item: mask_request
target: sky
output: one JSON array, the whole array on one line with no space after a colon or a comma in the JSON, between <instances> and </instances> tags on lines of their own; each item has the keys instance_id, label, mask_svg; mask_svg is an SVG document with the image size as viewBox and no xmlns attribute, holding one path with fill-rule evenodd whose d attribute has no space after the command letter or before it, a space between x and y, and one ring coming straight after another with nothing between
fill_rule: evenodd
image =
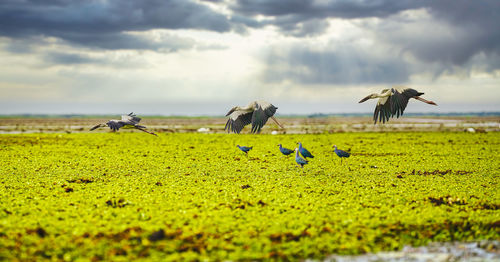
<instances>
[{"instance_id":1,"label":"sky","mask_svg":"<svg viewBox=\"0 0 500 262\"><path fill-rule=\"evenodd\" d=\"M184 0L1 0L0 8L0 114L121 114L133 111L140 115L223 115L234 105L245 105L252 100L266 100L278 107L278 114L353 113L373 112L376 101L357 103L363 97L397 85L408 86L426 94L422 96L437 103L437 107L413 100L405 112L427 112L434 113L500 111L500 34L499 25L500 1L496 0Z\"/></svg>"}]
</instances>

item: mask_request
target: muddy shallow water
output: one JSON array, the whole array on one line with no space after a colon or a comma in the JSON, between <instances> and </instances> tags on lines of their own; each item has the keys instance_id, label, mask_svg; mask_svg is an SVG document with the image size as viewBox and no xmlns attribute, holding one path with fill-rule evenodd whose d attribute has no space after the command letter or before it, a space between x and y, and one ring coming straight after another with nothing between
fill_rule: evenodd
<instances>
[{"instance_id":1,"label":"muddy shallow water","mask_svg":"<svg viewBox=\"0 0 500 262\"><path fill-rule=\"evenodd\" d=\"M324 260L326 262L374 262L382 261L399 262L456 262L477 261L500 262L500 241L480 241L478 242L472 242L436 243L432 243L427 246L417 247L405 247L402 251L394 252L381 252L373 254L367 254L355 256L345 256L333 255Z\"/></svg>"},{"instance_id":2,"label":"muddy shallow water","mask_svg":"<svg viewBox=\"0 0 500 262\"><path fill-rule=\"evenodd\" d=\"M374 125L371 117L326 117L314 118L304 117L300 118L290 117L279 118L285 129L281 129L271 121L262 129L262 133L294 134L317 133L358 132L419 131L452 131L483 132L500 131L500 117L404 117L397 119L391 119L388 123ZM90 132L89 129L96 124L106 122L105 118L5 118L0 120L0 133L69 133ZM203 131L205 133L224 133L224 127L227 119L223 117L205 118L145 118L140 122L150 130L159 133L186 133ZM109 128L102 128L92 132L109 132ZM251 129L247 127L241 132L246 133ZM133 130L119 130L123 132L136 132Z\"/></svg>"}]
</instances>

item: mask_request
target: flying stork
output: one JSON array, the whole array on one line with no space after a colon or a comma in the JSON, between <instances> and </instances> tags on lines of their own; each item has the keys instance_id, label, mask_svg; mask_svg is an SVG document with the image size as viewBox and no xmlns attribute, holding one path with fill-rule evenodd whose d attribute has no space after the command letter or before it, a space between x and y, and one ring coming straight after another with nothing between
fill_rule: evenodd
<instances>
[{"instance_id":1,"label":"flying stork","mask_svg":"<svg viewBox=\"0 0 500 262\"><path fill-rule=\"evenodd\" d=\"M384 123L390 119L388 118L396 116L398 118L402 115L407 105L410 98L413 98L432 105L437 105L435 102L424 99L420 96L424 94L424 93L416 91L415 89L399 86L389 89L385 89L379 94L375 93L371 94L364 98L358 102L361 103L371 99L379 98L376 106L374 112L373 120L375 125L377 121Z\"/></svg>"},{"instance_id":2,"label":"flying stork","mask_svg":"<svg viewBox=\"0 0 500 262\"><path fill-rule=\"evenodd\" d=\"M90 131L94 130L101 127L105 127L108 126L114 132L118 131L121 128L134 128L153 135L157 136L158 135L154 133L145 129L147 127L139 125L139 123L141 119L131 112L130 114L121 116L121 120L118 120L112 119L105 123L99 124L91 128Z\"/></svg>"},{"instance_id":3,"label":"flying stork","mask_svg":"<svg viewBox=\"0 0 500 262\"><path fill-rule=\"evenodd\" d=\"M282 128L284 128L276 119L274 115L277 109L278 108L268 102L262 101L253 101L245 107L235 106L225 115L230 117L229 118L225 126L225 130L228 132L240 133L243 127L251 123L252 125L251 133L260 133L261 129L266 123L269 118L273 119L276 123L276 124Z\"/></svg>"}]
</instances>

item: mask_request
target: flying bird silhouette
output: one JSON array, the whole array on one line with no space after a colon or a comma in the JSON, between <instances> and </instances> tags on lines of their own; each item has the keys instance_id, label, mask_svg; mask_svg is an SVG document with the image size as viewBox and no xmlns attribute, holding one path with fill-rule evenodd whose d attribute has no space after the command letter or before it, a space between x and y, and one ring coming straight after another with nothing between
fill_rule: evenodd
<instances>
[{"instance_id":1,"label":"flying bird silhouette","mask_svg":"<svg viewBox=\"0 0 500 262\"><path fill-rule=\"evenodd\" d=\"M105 123L99 124L91 128L90 131L94 130L101 127L105 127L107 126L114 132L118 131L121 128L134 128L153 135L157 136L158 135L154 133L145 129L147 127L139 125L139 123L141 119L131 112L130 114L126 115L122 115L121 120L118 120L112 119Z\"/></svg>"},{"instance_id":2,"label":"flying bird silhouette","mask_svg":"<svg viewBox=\"0 0 500 262\"><path fill-rule=\"evenodd\" d=\"M389 120L390 117L394 117L399 118L399 116L402 116L410 98L413 98L431 105L437 105L435 102L424 99L420 96L424 94L424 93L416 91L415 89L404 87L398 86L400 87L394 87L390 89L385 89L379 94L376 93L368 95L368 96L360 100L359 103L362 103L370 99L380 98L379 99L375 108L374 113L373 119L375 125L378 121L384 123Z\"/></svg>"},{"instance_id":3,"label":"flying bird silhouette","mask_svg":"<svg viewBox=\"0 0 500 262\"><path fill-rule=\"evenodd\" d=\"M253 101L244 107L236 106L234 107L225 115L230 117L229 118L225 126L225 130L228 132L240 133L243 128L248 124L252 124L251 133L260 133L261 129L266 123L269 118L273 119L279 127L284 128L276 119L274 115L277 109L274 105L264 101Z\"/></svg>"}]
</instances>

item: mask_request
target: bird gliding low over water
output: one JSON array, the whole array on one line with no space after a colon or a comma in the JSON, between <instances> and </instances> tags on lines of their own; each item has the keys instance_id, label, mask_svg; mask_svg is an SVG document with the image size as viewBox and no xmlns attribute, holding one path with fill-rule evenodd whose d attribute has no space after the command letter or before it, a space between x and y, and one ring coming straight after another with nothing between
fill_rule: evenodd
<instances>
[{"instance_id":1,"label":"bird gliding low over water","mask_svg":"<svg viewBox=\"0 0 500 262\"><path fill-rule=\"evenodd\" d=\"M131 112L130 114L126 115L122 115L121 120L118 120L112 119L105 123L99 124L91 128L90 131L94 130L101 127L105 127L108 126L114 132L118 131L121 128L134 128L153 135L157 136L158 135L154 133L145 129L147 127L139 125L141 118L138 117Z\"/></svg>"},{"instance_id":2,"label":"bird gliding low over water","mask_svg":"<svg viewBox=\"0 0 500 262\"><path fill-rule=\"evenodd\" d=\"M389 120L390 117L394 117L399 118L400 114L402 116L410 98L413 98L420 101L433 105L438 105L434 102L419 97L425 93L416 91L415 89L404 87L398 86L400 87L394 87L390 89L385 89L379 94L376 93L368 95L368 96L360 100L359 103L362 103L370 99L379 98L374 113L373 120L376 125L377 120L384 123Z\"/></svg>"},{"instance_id":3,"label":"bird gliding low over water","mask_svg":"<svg viewBox=\"0 0 500 262\"><path fill-rule=\"evenodd\" d=\"M243 128L248 124L252 124L251 133L260 133L261 129L266 123L269 118L273 119L279 127L284 128L276 119L274 115L277 109L275 106L265 101L253 101L245 107L234 106L225 116L229 116L229 118L224 129L228 132L240 133Z\"/></svg>"}]
</instances>

